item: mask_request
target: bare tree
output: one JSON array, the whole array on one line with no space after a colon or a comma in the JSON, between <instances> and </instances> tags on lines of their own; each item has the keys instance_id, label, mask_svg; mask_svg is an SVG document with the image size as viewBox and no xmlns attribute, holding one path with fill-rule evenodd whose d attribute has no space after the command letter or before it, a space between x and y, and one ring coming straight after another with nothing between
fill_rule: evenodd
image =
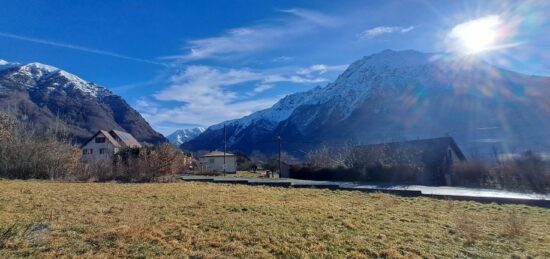
<instances>
[{"instance_id":1,"label":"bare tree","mask_svg":"<svg viewBox=\"0 0 550 259\"><path fill-rule=\"evenodd\" d=\"M9 117L8 115L4 113L0 113L0 140L5 139L9 139L10 135L10 129L13 128L13 122Z\"/></svg>"}]
</instances>

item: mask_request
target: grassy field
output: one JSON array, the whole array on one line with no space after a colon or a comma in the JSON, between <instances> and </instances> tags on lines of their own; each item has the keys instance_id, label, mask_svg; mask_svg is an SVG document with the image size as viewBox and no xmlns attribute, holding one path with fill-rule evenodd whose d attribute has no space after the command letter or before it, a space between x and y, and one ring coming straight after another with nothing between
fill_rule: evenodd
<instances>
[{"instance_id":1,"label":"grassy field","mask_svg":"<svg viewBox=\"0 0 550 259\"><path fill-rule=\"evenodd\" d=\"M146 184L57 183L34 181L14 181L0 180L0 258L25 257L53 258L66 256L89 257L167 257L216 258L223 257L260 258L345 258L385 257L389 258L412 257L480 257L495 258L512 256L550 258L550 210L535 207L438 200L426 198L405 198L382 194L366 194L358 192L260 187L198 183Z\"/></svg>"}]
</instances>

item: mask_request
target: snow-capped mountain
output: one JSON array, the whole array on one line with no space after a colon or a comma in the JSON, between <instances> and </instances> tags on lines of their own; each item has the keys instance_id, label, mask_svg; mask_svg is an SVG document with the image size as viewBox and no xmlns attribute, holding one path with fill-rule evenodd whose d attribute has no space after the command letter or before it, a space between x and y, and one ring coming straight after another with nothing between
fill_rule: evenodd
<instances>
[{"instance_id":1,"label":"snow-capped mountain","mask_svg":"<svg viewBox=\"0 0 550 259\"><path fill-rule=\"evenodd\" d=\"M460 57L423 53L415 51L395 51L387 50L364 58L353 63L332 83L303 92L290 95L282 99L272 107L239 119L225 122L212 126L195 139L183 144L184 149L205 150L219 148L223 145L223 124L227 126L228 145L231 150L245 152L257 150L269 153L277 149L276 141L277 135L282 137L285 151L302 156L307 150L320 145L340 146L346 144L373 143L452 135L467 154L493 153L493 149L500 149L504 152L518 151L526 149L542 150L550 141L535 137L547 134L550 129L550 78L525 75L497 68L472 56Z\"/></svg>"},{"instance_id":2,"label":"snow-capped mountain","mask_svg":"<svg viewBox=\"0 0 550 259\"><path fill-rule=\"evenodd\" d=\"M205 131L205 129L201 127L195 127L197 128L192 128L176 130L176 131L167 136L167 138L171 143L176 145L180 145L184 143L193 139Z\"/></svg>"},{"instance_id":3,"label":"snow-capped mountain","mask_svg":"<svg viewBox=\"0 0 550 259\"><path fill-rule=\"evenodd\" d=\"M11 113L20 119L30 121L38 128L49 128L55 126L59 120L67 127L69 134L79 141L85 140L99 129L113 129L124 130L132 134L140 141L151 143L156 143L165 141L164 137L152 129L139 113L132 108L119 96L115 95L107 89L82 79L77 76L55 67L39 63L20 64L7 62L2 60L0 64L0 111Z\"/></svg>"}]
</instances>

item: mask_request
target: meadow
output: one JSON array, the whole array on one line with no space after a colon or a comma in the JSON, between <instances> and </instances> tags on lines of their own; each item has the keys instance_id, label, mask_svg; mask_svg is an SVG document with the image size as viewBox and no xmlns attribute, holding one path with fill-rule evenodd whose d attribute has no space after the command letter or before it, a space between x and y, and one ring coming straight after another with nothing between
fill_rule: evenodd
<instances>
[{"instance_id":1,"label":"meadow","mask_svg":"<svg viewBox=\"0 0 550 259\"><path fill-rule=\"evenodd\" d=\"M0 258L117 257L146 258L170 257L183 258L362 258L384 257L388 258L479 257L483 258L518 257L550 258L550 209L520 205L483 204L475 202L440 200L422 197L408 198L383 194L368 194L360 192L281 188L182 182L172 183L122 184L116 183L69 183L44 181L0 180Z\"/></svg>"}]
</instances>

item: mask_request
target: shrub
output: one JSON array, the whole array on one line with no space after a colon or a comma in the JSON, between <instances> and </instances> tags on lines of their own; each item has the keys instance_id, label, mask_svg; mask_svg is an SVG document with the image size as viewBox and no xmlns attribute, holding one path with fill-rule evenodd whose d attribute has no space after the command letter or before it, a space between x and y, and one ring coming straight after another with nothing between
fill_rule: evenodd
<instances>
[{"instance_id":1,"label":"shrub","mask_svg":"<svg viewBox=\"0 0 550 259\"><path fill-rule=\"evenodd\" d=\"M481 218L469 213L464 212L460 213L454 214L455 218L455 225L456 229L460 232L465 239L467 244L473 244L477 242L480 238L479 234L481 231L480 229L484 222Z\"/></svg>"},{"instance_id":2,"label":"shrub","mask_svg":"<svg viewBox=\"0 0 550 259\"><path fill-rule=\"evenodd\" d=\"M182 173L185 168L186 155L178 149L168 144L164 144L156 147L147 147L136 149L123 149L115 157L113 161L90 161L83 163L80 148L70 142L63 128L55 130L39 131L31 124L19 122L5 114L0 113L0 177L19 179L51 179L75 181L105 181L116 180L130 182L169 181L174 179L176 174Z\"/></svg>"},{"instance_id":3,"label":"shrub","mask_svg":"<svg viewBox=\"0 0 550 259\"><path fill-rule=\"evenodd\" d=\"M492 174L487 164L481 161L477 160L467 161L460 163L455 163L453 170L453 185L461 186L478 187L485 186L492 177Z\"/></svg>"},{"instance_id":4,"label":"shrub","mask_svg":"<svg viewBox=\"0 0 550 259\"><path fill-rule=\"evenodd\" d=\"M504 236L506 236L510 238L514 238L525 235L528 231L526 218L522 217L517 211L513 211L507 216L503 225L503 232Z\"/></svg>"},{"instance_id":5,"label":"shrub","mask_svg":"<svg viewBox=\"0 0 550 259\"><path fill-rule=\"evenodd\" d=\"M516 190L530 190L541 193L550 192L550 162L545 160L531 152L524 152L521 156L494 164L482 161L469 161L456 164L453 169L453 185L459 186L478 187L492 187Z\"/></svg>"},{"instance_id":6,"label":"shrub","mask_svg":"<svg viewBox=\"0 0 550 259\"><path fill-rule=\"evenodd\" d=\"M0 129L2 137L0 139L0 177L10 178L25 179L35 178L40 179L61 179L77 170L80 157L80 151L67 140L61 128L57 131L39 131L31 124L19 122L5 114L0 114Z\"/></svg>"},{"instance_id":7,"label":"shrub","mask_svg":"<svg viewBox=\"0 0 550 259\"><path fill-rule=\"evenodd\" d=\"M179 150L167 143L156 147L145 147L137 149L131 148L121 150L116 156L113 164L114 170L114 180L133 182L147 182L160 180L165 181L184 171L185 167L184 159L186 155Z\"/></svg>"}]
</instances>

